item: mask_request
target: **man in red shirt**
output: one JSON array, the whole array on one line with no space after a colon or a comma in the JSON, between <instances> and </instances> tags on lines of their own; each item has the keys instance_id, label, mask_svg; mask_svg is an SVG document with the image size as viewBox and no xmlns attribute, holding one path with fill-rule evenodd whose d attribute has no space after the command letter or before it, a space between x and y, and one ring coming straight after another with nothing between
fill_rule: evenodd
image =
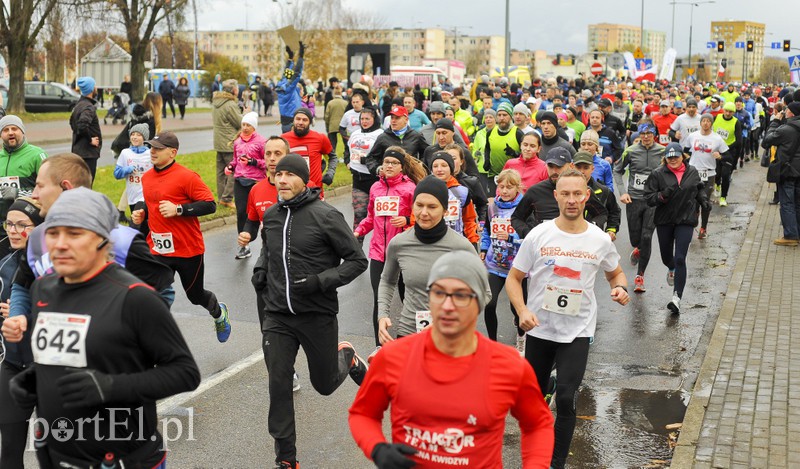
<instances>
[{"instance_id":1,"label":"man in red shirt","mask_svg":"<svg viewBox=\"0 0 800 469\"><path fill-rule=\"evenodd\" d=\"M180 143L174 133L165 130L147 142L151 148L151 160L154 167L141 176L146 208L132 212L132 221L139 226L147 218L150 230L147 241L154 256L178 274L190 303L205 307L215 320L215 329L219 343L227 341L231 331L228 308L225 304L218 301L214 293L204 289L204 240L197 217L215 212L214 195L198 174L175 162Z\"/></svg>"},{"instance_id":2,"label":"man in red shirt","mask_svg":"<svg viewBox=\"0 0 800 469\"><path fill-rule=\"evenodd\" d=\"M660 97L656 94L652 94L654 95L650 95L650 101L645 108L644 114L652 118L658 115L660 109L659 102Z\"/></svg>"},{"instance_id":3,"label":"man in red shirt","mask_svg":"<svg viewBox=\"0 0 800 469\"><path fill-rule=\"evenodd\" d=\"M658 143L665 147L671 140L669 136L669 131L673 122L677 119L677 116L671 112L671 103L668 99L664 99L660 103L659 113L652 118L658 130Z\"/></svg>"},{"instance_id":4,"label":"man in red shirt","mask_svg":"<svg viewBox=\"0 0 800 469\"><path fill-rule=\"evenodd\" d=\"M514 348L490 340L476 331L477 320L487 301L489 285L486 270L478 257L462 251L453 251L442 256L432 266L428 279L431 326L422 332L385 344L375 356L350 410L349 424L355 441L378 468L417 467L449 468L459 466L481 468L502 468L503 438L506 416L510 412L520 423L522 460L524 469L549 467L554 443L553 418L543 398L531 367ZM392 443L388 443L382 432L382 417L391 403Z\"/></svg>"},{"instance_id":5,"label":"man in red shirt","mask_svg":"<svg viewBox=\"0 0 800 469\"><path fill-rule=\"evenodd\" d=\"M313 115L308 109L301 107L294 114L292 129L281 135L289 144L291 153L299 154L308 163L310 174L309 187L318 187L322 188L322 184L331 185L335 173L338 159L327 135L311 130L313 122ZM322 170L325 165L322 158L323 153L328 156L327 167L324 176Z\"/></svg>"}]
</instances>

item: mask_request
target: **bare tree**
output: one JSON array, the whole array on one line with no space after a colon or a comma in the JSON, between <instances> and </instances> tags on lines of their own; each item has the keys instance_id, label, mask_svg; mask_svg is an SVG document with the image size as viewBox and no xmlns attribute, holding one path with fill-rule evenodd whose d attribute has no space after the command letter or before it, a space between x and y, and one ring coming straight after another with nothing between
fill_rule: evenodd
<instances>
[{"instance_id":1,"label":"bare tree","mask_svg":"<svg viewBox=\"0 0 800 469\"><path fill-rule=\"evenodd\" d=\"M788 81L790 75L787 61L783 59L775 57L764 57L761 69L758 78L758 82L771 83L780 83Z\"/></svg>"},{"instance_id":2,"label":"bare tree","mask_svg":"<svg viewBox=\"0 0 800 469\"><path fill-rule=\"evenodd\" d=\"M0 48L5 52L8 59L10 83L8 109L10 113L19 113L24 111L24 80L26 57L36 44L38 36L45 24L45 20L60 0L13 0L9 2L3 1L0 7Z\"/></svg>"}]
</instances>

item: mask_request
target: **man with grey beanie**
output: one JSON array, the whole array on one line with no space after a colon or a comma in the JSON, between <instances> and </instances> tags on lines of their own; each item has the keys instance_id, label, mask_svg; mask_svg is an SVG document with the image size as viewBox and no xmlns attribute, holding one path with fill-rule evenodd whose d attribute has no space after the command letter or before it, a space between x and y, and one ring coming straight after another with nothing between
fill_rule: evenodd
<instances>
[{"instance_id":1,"label":"man with grey beanie","mask_svg":"<svg viewBox=\"0 0 800 469\"><path fill-rule=\"evenodd\" d=\"M157 429L156 401L197 387L200 382L199 369L169 309L155 291L115 262L109 262L113 251L108 239L118 223L116 207L105 195L81 187L63 193L47 211L45 239L55 272L44 276L33 287L31 312L33 363L9 382L9 394L21 406L37 406L37 416L48 423L64 418L74 422L83 438L62 440L50 435L37 445L37 457L42 467L63 467L67 465L98 467L108 452L129 467L157 467L166 457L161 436Z\"/></svg>"},{"instance_id":2,"label":"man with grey beanie","mask_svg":"<svg viewBox=\"0 0 800 469\"><path fill-rule=\"evenodd\" d=\"M540 391L533 370L514 348L490 340L476 330L478 318L490 296L487 273L481 260L473 254L463 251L455 251L443 255L434 263L427 278L428 305L432 325L420 333L386 344L376 355L350 410L349 424L353 437L366 456L380 468L406 467L456 456L460 465L472 467L497 467L501 465L505 420L509 411L520 423L523 467L548 467L554 442L553 418L543 399L534 398ZM431 433L459 434L472 443L460 445L455 440L447 444L431 445L414 435ZM392 407L392 443L388 443L381 432L383 415L390 403Z\"/></svg>"}]
</instances>

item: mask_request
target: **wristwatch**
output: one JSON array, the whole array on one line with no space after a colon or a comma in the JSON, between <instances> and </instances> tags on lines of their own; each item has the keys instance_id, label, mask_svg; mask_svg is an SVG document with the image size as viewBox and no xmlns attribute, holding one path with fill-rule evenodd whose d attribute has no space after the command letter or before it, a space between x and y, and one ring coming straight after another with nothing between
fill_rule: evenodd
<instances>
[{"instance_id":1,"label":"wristwatch","mask_svg":"<svg viewBox=\"0 0 800 469\"><path fill-rule=\"evenodd\" d=\"M176 213L178 216L182 216L183 214L183 209L182 205L177 205L176 208Z\"/></svg>"}]
</instances>

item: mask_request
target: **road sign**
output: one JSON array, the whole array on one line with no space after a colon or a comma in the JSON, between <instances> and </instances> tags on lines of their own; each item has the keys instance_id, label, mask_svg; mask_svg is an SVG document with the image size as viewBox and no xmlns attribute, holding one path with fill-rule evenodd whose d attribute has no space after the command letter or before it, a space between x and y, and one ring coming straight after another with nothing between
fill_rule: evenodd
<instances>
[{"instance_id":1,"label":"road sign","mask_svg":"<svg viewBox=\"0 0 800 469\"><path fill-rule=\"evenodd\" d=\"M604 69L603 65L598 62L596 62L591 65L590 71L593 75L598 76L602 74L604 70Z\"/></svg>"},{"instance_id":2,"label":"road sign","mask_svg":"<svg viewBox=\"0 0 800 469\"><path fill-rule=\"evenodd\" d=\"M635 59L643 59L644 57L644 55L640 47L637 47L635 50L633 55Z\"/></svg>"},{"instance_id":3,"label":"road sign","mask_svg":"<svg viewBox=\"0 0 800 469\"><path fill-rule=\"evenodd\" d=\"M687 74L690 75L694 75L695 69L693 68L688 68L687 70Z\"/></svg>"},{"instance_id":4,"label":"road sign","mask_svg":"<svg viewBox=\"0 0 800 469\"><path fill-rule=\"evenodd\" d=\"M618 69L622 69L625 64L624 55L617 53L613 53L608 58L608 64L611 68Z\"/></svg>"},{"instance_id":5,"label":"road sign","mask_svg":"<svg viewBox=\"0 0 800 469\"><path fill-rule=\"evenodd\" d=\"M735 48L737 49L741 49L745 48L745 42L741 41L737 41L736 43L735 41Z\"/></svg>"},{"instance_id":6,"label":"road sign","mask_svg":"<svg viewBox=\"0 0 800 469\"><path fill-rule=\"evenodd\" d=\"M714 49L717 47L717 43L715 41L711 41L706 43L706 48L709 49Z\"/></svg>"},{"instance_id":7,"label":"road sign","mask_svg":"<svg viewBox=\"0 0 800 469\"><path fill-rule=\"evenodd\" d=\"M800 70L800 55L796 55L794 56L790 56L788 59L789 67L790 71Z\"/></svg>"},{"instance_id":8,"label":"road sign","mask_svg":"<svg viewBox=\"0 0 800 469\"><path fill-rule=\"evenodd\" d=\"M782 46L780 42L772 42L770 48L773 49L781 49Z\"/></svg>"},{"instance_id":9,"label":"road sign","mask_svg":"<svg viewBox=\"0 0 800 469\"><path fill-rule=\"evenodd\" d=\"M643 71L648 69L652 67L652 58L637 58L639 59L635 59L636 67L637 71Z\"/></svg>"}]
</instances>

